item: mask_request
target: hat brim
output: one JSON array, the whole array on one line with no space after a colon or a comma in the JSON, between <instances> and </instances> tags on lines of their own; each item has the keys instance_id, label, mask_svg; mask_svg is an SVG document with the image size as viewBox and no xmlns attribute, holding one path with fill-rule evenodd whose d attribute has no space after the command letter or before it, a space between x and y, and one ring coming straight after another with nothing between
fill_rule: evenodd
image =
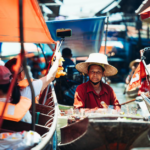
<instances>
[{"instance_id":1,"label":"hat brim","mask_svg":"<svg viewBox=\"0 0 150 150\"><path fill-rule=\"evenodd\" d=\"M134 60L130 62L129 67L129 68L133 68L131 67L136 63L140 63L141 60L139 59L135 60Z\"/></svg>"},{"instance_id":2,"label":"hat brim","mask_svg":"<svg viewBox=\"0 0 150 150\"><path fill-rule=\"evenodd\" d=\"M88 74L88 66L92 64L95 65L93 64L97 65L101 65L103 63L99 63L87 62L80 62L82 63L78 63L76 66L76 69L80 72L85 73L83 74ZM104 75L105 76L112 76L118 73L118 70L114 67L108 64L104 64L104 70L105 68Z\"/></svg>"}]
</instances>

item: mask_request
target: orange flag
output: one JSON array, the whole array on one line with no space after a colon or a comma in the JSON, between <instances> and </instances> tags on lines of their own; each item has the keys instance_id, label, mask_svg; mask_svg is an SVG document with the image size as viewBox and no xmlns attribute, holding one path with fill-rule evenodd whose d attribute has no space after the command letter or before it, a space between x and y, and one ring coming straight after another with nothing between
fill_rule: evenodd
<instances>
[{"instance_id":1,"label":"orange flag","mask_svg":"<svg viewBox=\"0 0 150 150\"><path fill-rule=\"evenodd\" d=\"M146 77L146 75L145 68L142 61L141 61L135 71L129 84L128 89L129 90L134 89L132 88L138 87L141 83L141 79Z\"/></svg>"}]
</instances>

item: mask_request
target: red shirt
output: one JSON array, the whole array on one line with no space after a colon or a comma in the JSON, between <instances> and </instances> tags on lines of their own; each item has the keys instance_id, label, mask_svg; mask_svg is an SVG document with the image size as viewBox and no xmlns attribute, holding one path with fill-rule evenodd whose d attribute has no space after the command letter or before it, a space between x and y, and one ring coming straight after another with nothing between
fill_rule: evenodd
<instances>
[{"instance_id":1,"label":"red shirt","mask_svg":"<svg viewBox=\"0 0 150 150\"><path fill-rule=\"evenodd\" d=\"M101 83L101 90L99 94L96 93L90 82L90 81L87 82L82 84L77 87L75 94L74 103L74 107L77 108L93 108L97 107L102 108L104 107L99 103L102 101L103 101L108 105L120 106L120 105L116 97L116 95L113 90L110 86L102 82Z\"/></svg>"}]
</instances>

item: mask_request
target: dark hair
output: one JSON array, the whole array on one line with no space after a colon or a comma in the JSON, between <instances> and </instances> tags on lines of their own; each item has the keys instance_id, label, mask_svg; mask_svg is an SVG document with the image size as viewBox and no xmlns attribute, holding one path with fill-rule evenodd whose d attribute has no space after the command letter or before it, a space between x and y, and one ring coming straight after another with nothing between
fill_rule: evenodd
<instances>
[{"instance_id":1,"label":"dark hair","mask_svg":"<svg viewBox=\"0 0 150 150\"><path fill-rule=\"evenodd\" d=\"M72 53L70 48L64 48L62 51L62 56L65 57L69 57L73 54Z\"/></svg>"},{"instance_id":2,"label":"dark hair","mask_svg":"<svg viewBox=\"0 0 150 150\"><path fill-rule=\"evenodd\" d=\"M19 102L21 94L20 93L20 89L18 85L15 85L12 92L12 97L11 95L12 100L11 103L16 104ZM7 94L10 84L10 83L6 84L0 84L0 90L5 94Z\"/></svg>"},{"instance_id":3,"label":"dark hair","mask_svg":"<svg viewBox=\"0 0 150 150\"><path fill-rule=\"evenodd\" d=\"M88 73L90 69L90 68L92 65L96 65L97 64L93 64L91 65L89 65L88 68ZM106 70L102 67L103 66L97 65L100 66L101 67L103 72Z\"/></svg>"},{"instance_id":4,"label":"dark hair","mask_svg":"<svg viewBox=\"0 0 150 150\"><path fill-rule=\"evenodd\" d=\"M17 61L17 58L12 58L14 59L11 59L5 63L5 67L7 67L10 71L13 75L14 73L14 72L12 68L13 65L16 65ZM19 68L19 72L18 75L22 70L23 72L23 67L22 66Z\"/></svg>"}]
</instances>

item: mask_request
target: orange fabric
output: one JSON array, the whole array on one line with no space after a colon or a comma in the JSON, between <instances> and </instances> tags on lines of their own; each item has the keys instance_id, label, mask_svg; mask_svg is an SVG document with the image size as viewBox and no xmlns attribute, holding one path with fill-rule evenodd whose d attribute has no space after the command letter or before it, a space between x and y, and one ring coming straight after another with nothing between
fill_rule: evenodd
<instances>
[{"instance_id":1,"label":"orange fabric","mask_svg":"<svg viewBox=\"0 0 150 150\"><path fill-rule=\"evenodd\" d=\"M44 69L40 72L44 75L45 75L47 70L45 69Z\"/></svg>"},{"instance_id":2,"label":"orange fabric","mask_svg":"<svg viewBox=\"0 0 150 150\"><path fill-rule=\"evenodd\" d=\"M24 42L37 43L51 43L56 44L56 43L52 38L45 22L43 17L39 6L37 0L23 0L23 25L24 31L23 29L24 35ZM19 0L10 0L4 1L6 0L0 0L0 41L3 42L18 42L20 41L19 34Z\"/></svg>"},{"instance_id":3,"label":"orange fabric","mask_svg":"<svg viewBox=\"0 0 150 150\"><path fill-rule=\"evenodd\" d=\"M112 51L113 47L114 46L106 46L106 54L107 54ZM101 46L99 52L100 53L105 54L105 46Z\"/></svg>"},{"instance_id":4,"label":"orange fabric","mask_svg":"<svg viewBox=\"0 0 150 150\"><path fill-rule=\"evenodd\" d=\"M18 104L7 103L7 104L3 117L4 119L13 121L17 122L21 120L27 112L31 106L31 100L25 97L22 97L22 95ZM0 117L2 113L2 112L5 102L1 102L0 100Z\"/></svg>"},{"instance_id":5,"label":"orange fabric","mask_svg":"<svg viewBox=\"0 0 150 150\"><path fill-rule=\"evenodd\" d=\"M143 61L141 61L135 71L130 82L127 90L131 90L136 87L138 87L141 83L141 79L147 76L146 75L146 74L144 66L142 62Z\"/></svg>"},{"instance_id":6,"label":"orange fabric","mask_svg":"<svg viewBox=\"0 0 150 150\"><path fill-rule=\"evenodd\" d=\"M26 79L23 80L18 83L18 86L21 88L19 89L27 88L25 87L29 86L28 80ZM38 101L38 97L39 96L35 97L35 103L38 104L39 102ZM31 83L33 80L34 79L31 79Z\"/></svg>"},{"instance_id":7,"label":"orange fabric","mask_svg":"<svg viewBox=\"0 0 150 150\"><path fill-rule=\"evenodd\" d=\"M104 107L100 104L102 100L103 101L108 105L114 105L115 107L118 106L120 107L120 105L116 97L116 95L113 90L110 86L106 84L101 82L101 84L102 88L100 93L98 94L96 93L91 84L89 80L88 82L82 84L77 87L75 94L74 103L74 107L77 108L93 108L97 107L102 108Z\"/></svg>"},{"instance_id":8,"label":"orange fabric","mask_svg":"<svg viewBox=\"0 0 150 150\"><path fill-rule=\"evenodd\" d=\"M27 79L23 79L25 80L22 80L18 82L18 86L22 89L28 86L29 86L28 80ZM31 83L33 80L34 79L31 79Z\"/></svg>"}]
</instances>

